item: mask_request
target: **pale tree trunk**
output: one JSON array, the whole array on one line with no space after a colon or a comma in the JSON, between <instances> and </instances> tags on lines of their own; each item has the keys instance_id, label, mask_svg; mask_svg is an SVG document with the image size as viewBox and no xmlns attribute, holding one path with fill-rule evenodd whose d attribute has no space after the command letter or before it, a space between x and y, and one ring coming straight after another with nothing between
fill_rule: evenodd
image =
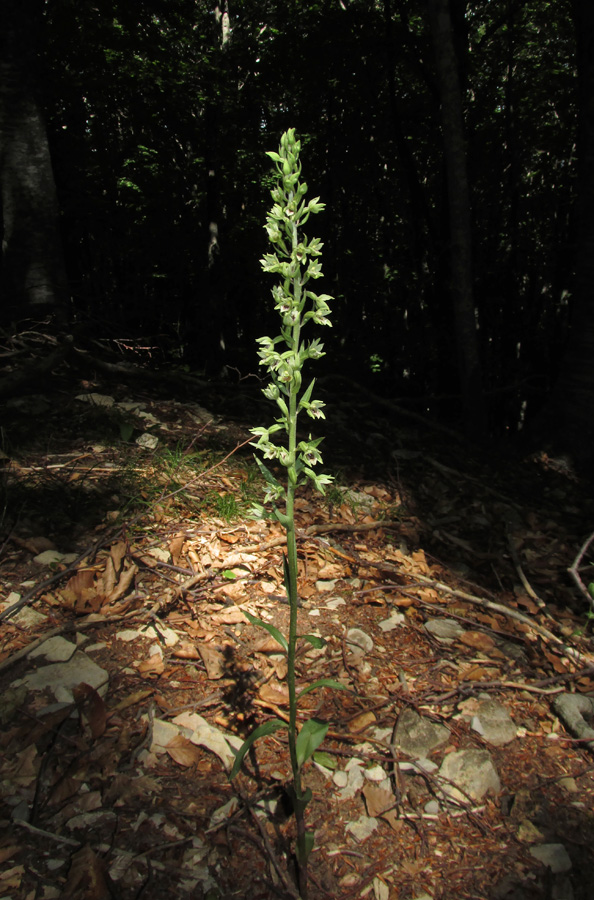
<instances>
[{"instance_id":1,"label":"pale tree trunk","mask_svg":"<svg viewBox=\"0 0 594 900\"><path fill-rule=\"evenodd\" d=\"M206 108L205 125L207 140L205 156L208 174L206 197L207 241L207 252L205 272L205 289L200 306L197 310L197 329L199 333L203 360L208 374L220 374L224 369L227 356L227 342L226 327L228 315L228 276L225 257L225 218L221 196L222 185L221 181L222 157L224 150L224 122L226 113L222 85L215 80L212 96ZM218 0L215 6L215 18L219 31L219 78L225 78L224 58L231 36L229 4L227 0Z\"/></svg>"},{"instance_id":2,"label":"pale tree trunk","mask_svg":"<svg viewBox=\"0 0 594 900\"><path fill-rule=\"evenodd\" d=\"M573 0L573 8L577 47L578 93L578 168L575 209L575 235L571 320L559 378L548 405L537 424L537 430L552 438L554 447L569 454L578 463L591 463L594 459L594 5L592 0Z\"/></svg>"},{"instance_id":3,"label":"pale tree trunk","mask_svg":"<svg viewBox=\"0 0 594 900\"><path fill-rule=\"evenodd\" d=\"M450 251L450 295L452 299L457 361L467 429L474 434L483 434L485 427L485 419L482 391L482 377L473 285L471 209L461 83L459 65L455 49L450 0L427 0L427 9L434 49L434 54L441 107L441 122L448 197Z\"/></svg>"},{"instance_id":4,"label":"pale tree trunk","mask_svg":"<svg viewBox=\"0 0 594 900\"><path fill-rule=\"evenodd\" d=\"M0 17L0 190L2 221L2 250L0 274L1 307L0 315L19 319L51 313L60 318L67 300L67 288L59 230L58 206L45 125L36 97L37 55L35 51L35 28L41 25L44 4L35 0L4 0Z\"/></svg>"}]
</instances>

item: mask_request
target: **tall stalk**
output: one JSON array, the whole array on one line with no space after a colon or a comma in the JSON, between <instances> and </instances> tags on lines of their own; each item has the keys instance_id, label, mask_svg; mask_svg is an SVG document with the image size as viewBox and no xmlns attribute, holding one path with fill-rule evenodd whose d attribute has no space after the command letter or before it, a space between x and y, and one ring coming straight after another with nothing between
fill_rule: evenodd
<instances>
[{"instance_id":1,"label":"tall stalk","mask_svg":"<svg viewBox=\"0 0 594 900\"><path fill-rule=\"evenodd\" d=\"M302 392L302 370L307 360L323 357L323 346L317 338L304 343L300 334L307 321L330 326L328 301L333 298L324 294L318 295L305 288L309 281L322 277L320 258L322 245L318 238L309 239L300 230L311 214L320 212L325 206L316 198L306 203L307 184L301 182L300 145L292 128L282 136L278 153L268 153L275 165L278 181L271 193L274 204L267 217L266 230L274 251L261 260L263 271L280 275L279 283L271 291L282 322L279 336L258 338L260 363L267 367L272 382L262 391L266 397L276 402L281 414L272 426L253 428L254 446L262 452L264 458L277 462L287 470L286 486L282 484L260 459L255 457L267 483L264 503L272 503L272 513L258 503L254 511L257 516L274 516L286 530L287 548L284 560L284 578L290 610L289 640L274 626L246 613L249 620L270 633L287 655L287 682L289 697L289 723L279 719L267 720L251 734L238 752L230 777L236 775L248 750L258 738L282 728L287 729L292 778L291 793L296 820L298 885L302 900L307 900L307 863L315 837L306 829L305 810L312 796L310 788L302 789L302 766L311 757L325 737L329 725L317 719L309 719L298 730L297 717L299 699L310 691L325 686L340 689L345 687L330 679L322 678L298 691L296 681L296 649L299 638L318 648L324 645L323 640L316 635L299 635L297 629L299 601L297 579L298 564L294 514L295 493L298 486L310 480L321 493L332 478L315 472L313 467L322 461L318 446L321 439L297 440L298 415L304 411L312 418L324 418L322 401L311 399L314 381ZM274 443L270 437L283 430L286 436L285 444ZM285 499L284 513L276 507L276 502Z\"/></svg>"}]
</instances>

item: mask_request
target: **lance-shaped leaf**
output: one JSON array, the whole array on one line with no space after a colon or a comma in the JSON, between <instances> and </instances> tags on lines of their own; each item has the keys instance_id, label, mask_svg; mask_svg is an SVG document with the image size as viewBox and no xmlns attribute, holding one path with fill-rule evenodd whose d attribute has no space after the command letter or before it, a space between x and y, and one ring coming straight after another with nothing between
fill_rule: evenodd
<instances>
[{"instance_id":1,"label":"lance-shaped leaf","mask_svg":"<svg viewBox=\"0 0 594 900\"><path fill-rule=\"evenodd\" d=\"M322 649L327 643L324 639L317 635L306 634L304 635L297 635L298 638L308 641L315 649Z\"/></svg>"},{"instance_id":2,"label":"lance-shaped leaf","mask_svg":"<svg viewBox=\"0 0 594 900\"><path fill-rule=\"evenodd\" d=\"M257 727L246 740L237 752L234 764L229 774L230 779L233 779L238 773L244 758L246 754L257 739L261 737L269 735L283 728L288 729L287 723L279 719L272 719Z\"/></svg>"},{"instance_id":3,"label":"lance-shaped leaf","mask_svg":"<svg viewBox=\"0 0 594 900\"><path fill-rule=\"evenodd\" d=\"M285 652L288 652L288 644L283 634L274 626L254 616L246 610L241 610L252 624L262 628L268 632L279 644Z\"/></svg>"},{"instance_id":4,"label":"lance-shaped leaf","mask_svg":"<svg viewBox=\"0 0 594 900\"><path fill-rule=\"evenodd\" d=\"M303 844L298 842L296 849L297 858L299 865L303 867L306 863L313 849L315 837L313 831L306 831L303 837Z\"/></svg>"},{"instance_id":5,"label":"lance-shaped leaf","mask_svg":"<svg viewBox=\"0 0 594 900\"><path fill-rule=\"evenodd\" d=\"M260 471L267 483L276 488L283 488L283 487L266 465L262 462L260 458L254 454L254 458L258 466Z\"/></svg>"},{"instance_id":6,"label":"lance-shaped leaf","mask_svg":"<svg viewBox=\"0 0 594 900\"><path fill-rule=\"evenodd\" d=\"M301 768L306 760L312 755L324 739L329 728L329 724L317 719L313 718L306 721L302 727L297 738L296 745L296 751L298 767Z\"/></svg>"},{"instance_id":7,"label":"lance-shaped leaf","mask_svg":"<svg viewBox=\"0 0 594 900\"><path fill-rule=\"evenodd\" d=\"M316 681L300 691L297 696L297 701L299 699L308 693L320 687L327 687L338 690L350 690L348 687L332 679L323 678Z\"/></svg>"},{"instance_id":8,"label":"lance-shaped leaf","mask_svg":"<svg viewBox=\"0 0 594 900\"><path fill-rule=\"evenodd\" d=\"M310 400L314 385L315 385L315 379L313 379L304 393L300 399L300 406L305 406Z\"/></svg>"}]
</instances>

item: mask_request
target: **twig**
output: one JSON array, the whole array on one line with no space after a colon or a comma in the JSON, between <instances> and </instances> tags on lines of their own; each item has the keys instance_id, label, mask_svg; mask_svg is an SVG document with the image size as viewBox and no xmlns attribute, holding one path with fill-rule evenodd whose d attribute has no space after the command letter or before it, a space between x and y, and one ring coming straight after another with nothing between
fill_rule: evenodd
<instances>
[{"instance_id":1,"label":"twig","mask_svg":"<svg viewBox=\"0 0 594 900\"><path fill-rule=\"evenodd\" d=\"M594 541L594 531L586 540L581 547L571 567L567 571L574 581L578 589L587 599L591 607L594 607L594 599L582 581L578 570L582 560L591 543Z\"/></svg>"},{"instance_id":2,"label":"twig","mask_svg":"<svg viewBox=\"0 0 594 900\"><path fill-rule=\"evenodd\" d=\"M433 578L415 573L415 578L421 582L438 590L460 598L471 604L483 607L523 623L529 627L547 641L556 644L567 658L577 663L591 660L573 648L569 647L559 638L543 626L536 623L526 615L495 602L468 593L451 587ZM360 563L379 571L399 576L403 574L394 566L378 561L373 562L359 561Z\"/></svg>"},{"instance_id":3,"label":"twig","mask_svg":"<svg viewBox=\"0 0 594 900\"><path fill-rule=\"evenodd\" d=\"M14 824L24 828L32 833L46 838L55 842L78 848L82 846L81 842L79 841L62 836L37 827L19 818L13 820Z\"/></svg>"},{"instance_id":4,"label":"twig","mask_svg":"<svg viewBox=\"0 0 594 900\"><path fill-rule=\"evenodd\" d=\"M506 534L508 545L513 562L521 582L529 597L533 599L537 605L542 611L546 610L546 605L536 593L530 584L523 570L517 548L508 529L507 528ZM549 612L544 613L550 618L552 618Z\"/></svg>"}]
</instances>

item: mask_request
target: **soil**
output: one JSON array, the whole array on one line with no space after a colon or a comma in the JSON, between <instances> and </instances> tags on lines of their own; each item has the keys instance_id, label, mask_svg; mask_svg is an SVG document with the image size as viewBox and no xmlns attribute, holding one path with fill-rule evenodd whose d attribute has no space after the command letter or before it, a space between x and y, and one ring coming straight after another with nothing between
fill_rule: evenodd
<instances>
[{"instance_id":1,"label":"soil","mask_svg":"<svg viewBox=\"0 0 594 900\"><path fill-rule=\"evenodd\" d=\"M283 531L276 520L253 521L248 508L261 499L263 482L251 455L249 427L266 421L269 404L241 382L202 385L199 396L168 397L158 385L129 387L114 380L67 380L5 404L0 573L7 608L20 601L19 615L3 615L0 634L0 897L15 900L136 900L295 897L295 826L289 799L290 769L284 729L255 742L237 778L231 780L220 755L182 732L166 746L156 746L156 728L184 713L199 714L217 733L244 737L269 718L288 719L284 658L271 634L247 622L243 609L287 634L289 613L283 583ZM328 722L326 739L302 772L312 795L305 818L316 839L308 867L309 898L484 900L593 897L594 785L592 750L566 733L551 709L559 690L594 691L594 663L588 601L568 572L594 525L590 490L561 460L502 456L358 394L329 392L323 467L337 477L326 498L303 489L296 507L300 564L299 633L321 635L325 646L300 645L296 677L301 688L319 678L334 678L347 690L322 687L304 696L298 717ZM403 710L412 708L448 727L451 739L430 757L439 765L445 754L464 748L487 748L500 776L502 792L460 804L444 804L437 779L403 773L390 736ZM76 685L70 703L47 690L23 690L21 680L49 660L29 653L52 635L73 643L107 673L103 686ZM486 695L503 702L519 731L505 746L490 746L471 725L473 701ZM345 798L334 778L357 758L365 771L381 765L394 798L390 808L377 812L369 790ZM555 874L530 853L537 845L563 843L571 860L571 871ZM453 617L464 627L460 638L445 644L424 628L428 620ZM346 638L352 627L371 637L372 647L357 656ZM576 570L587 588L593 562L588 550ZM351 824L372 819L375 827L364 840ZM157 445L135 442L143 434L158 438Z\"/></svg>"}]
</instances>

